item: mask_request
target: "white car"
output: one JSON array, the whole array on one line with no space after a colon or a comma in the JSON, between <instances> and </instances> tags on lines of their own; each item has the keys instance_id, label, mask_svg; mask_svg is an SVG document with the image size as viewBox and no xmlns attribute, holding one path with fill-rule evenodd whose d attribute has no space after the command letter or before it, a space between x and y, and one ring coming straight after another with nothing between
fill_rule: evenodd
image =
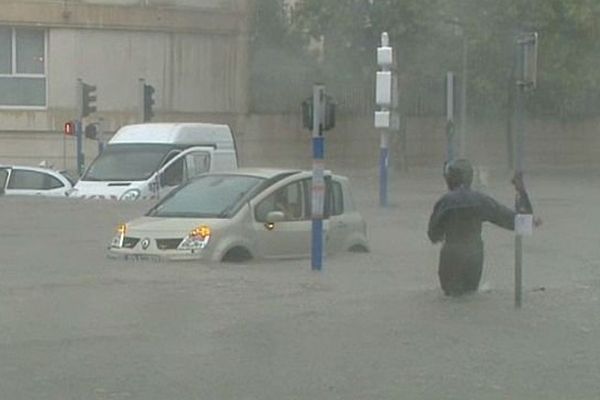
<instances>
[{"instance_id":1,"label":"white car","mask_svg":"<svg viewBox=\"0 0 600 400\"><path fill-rule=\"evenodd\" d=\"M154 206L145 216L119 226L116 235L110 243L108 255L114 258L165 260L201 259L211 261L239 262L255 258L295 258L310 256L312 227L311 212L311 171L272 169L241 169L230 172L204 174L181 186ZM365 222L353 203L347 177L326 174L324 234L327 253L339 251L369 251Z\"/></svg>"},{"instance_id":2,"label":"white car","mask_svg":"<svg viewBox=\"0 0 600 400\"><path fill-rule=\"evenodd\" d=\"M68 196L74 184L74 180L64 171L57 171L49 168L28 166L16 166L0 165L0 194L9 195L34 195L58 197L63 197Z\"/></svg>"}]
</instances>

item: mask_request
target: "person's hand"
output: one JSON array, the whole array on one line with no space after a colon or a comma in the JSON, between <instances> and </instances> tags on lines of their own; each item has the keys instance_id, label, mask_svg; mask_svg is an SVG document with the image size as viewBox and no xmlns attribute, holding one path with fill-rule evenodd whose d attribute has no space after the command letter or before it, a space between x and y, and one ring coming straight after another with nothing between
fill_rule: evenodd
<instances>
[{"instance_id":1,"label":"person's hand","mask_svg":"<svg viewBox=\"0 0 600 400\"><path fill-rule=\"evenodd\" d=\"M516 172L511 180L511 182L515 188L518 192L524 192L525 190L525 186L522 172Z\"/></svg>"}]
</instances>

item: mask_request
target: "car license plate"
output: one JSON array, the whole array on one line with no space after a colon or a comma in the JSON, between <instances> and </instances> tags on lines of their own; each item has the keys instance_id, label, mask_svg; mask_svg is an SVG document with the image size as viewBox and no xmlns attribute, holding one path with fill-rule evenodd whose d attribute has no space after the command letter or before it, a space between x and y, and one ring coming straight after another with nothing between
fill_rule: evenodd
<instances>
[{"instance_id":1,"label":"car license plate","mask_svg":"<svg viewBox=\"0 0 600 400\"><path fill-rule=\"evenodd\" d=\"M135 261L144 261L157 262L161 262L162 260L160 256L155 255L135 254L130 254L125 256L125 259Z\"/></svg>"}]
</instances>

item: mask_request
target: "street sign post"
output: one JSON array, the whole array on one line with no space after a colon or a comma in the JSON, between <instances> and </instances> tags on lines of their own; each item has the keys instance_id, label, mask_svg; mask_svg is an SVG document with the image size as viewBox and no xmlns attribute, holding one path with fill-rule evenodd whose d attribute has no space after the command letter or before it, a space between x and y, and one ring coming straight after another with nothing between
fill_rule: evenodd
<instances>
[{"instance_id":1,"label":"street sign post","mask_svg":"<svg viewBox=\"0 0 600 400\"><path fill-rule=\"evenodd\" d=\"M523 177L523 161L525 128L524 125L524 102L525 92L536 88L537 82L537 56L538 34L534 32L519 35L516 42L517 46L517 72L515 108L516 147L515 156L515 176ZM531 230L529 227L523 227L526 221L532 221L525 215L521 214L518 208L515 223L515 308L521 308L522 304L522 275L523 253L523 235Z\"/></svg>"},{"instance_id":2,"label":"street sign post","mask_svg":"<svg viewBox=\"0 0 600 400\"><path fill-rule=\"evenodd\" d=\"M390 131L391 125L392 91L393 73L391 69L393 62L393 51L389 44L389 38L387 32L383 32L381 36L381 46L377 50L377 62L381 70L376 72L376 104L380 107L380 111L375 111L374 122L374 126L381 129L380 142L380 163L379 167L380 175L379 196L380 202L380 206L384 207L388 205L388 179Z\"/></svg>"}]
</instances>

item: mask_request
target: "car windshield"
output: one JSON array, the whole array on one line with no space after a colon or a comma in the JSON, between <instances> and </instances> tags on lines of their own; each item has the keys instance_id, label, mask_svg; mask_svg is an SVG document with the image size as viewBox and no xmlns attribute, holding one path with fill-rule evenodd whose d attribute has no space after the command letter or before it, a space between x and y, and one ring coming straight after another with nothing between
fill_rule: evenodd
<instances>
[{"instance_id":1,"label":"car windshield","mask_svg":"<svg viewBox=\"0 0 600 400\"><path fill-rule=\"evenodd\" d=\"M204 175L190 182L165 199L150 211L147 215L157 217L189 217L212 218L230 218L238 208L248 197L265 179L258 177L238 175Z\"/></svg>"},{"instance_id":2,"label":"car windshield","mask_svg":"<svg viewBox=\"0 0 600 400\"><path fill-rule=\"evenodd\" d=\"M174 149L173 145L165 144L114 144L108 146L96 160L92 163L90 167L82 178L83 181L137 181L149 179L152 174L158 170L165 157L170 151Z\"/></svg>"}]
</instances>

